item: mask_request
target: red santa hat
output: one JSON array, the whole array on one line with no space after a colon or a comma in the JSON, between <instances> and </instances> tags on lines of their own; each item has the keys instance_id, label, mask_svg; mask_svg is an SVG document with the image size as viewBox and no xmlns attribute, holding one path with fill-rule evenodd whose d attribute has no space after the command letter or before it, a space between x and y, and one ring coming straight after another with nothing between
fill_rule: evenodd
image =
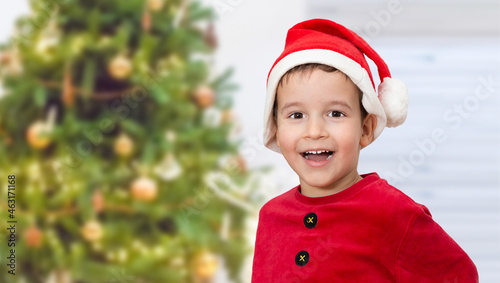
<instances>
[{"instance_id":1,"label":"red santa hat","mask_svg":"<svg viewBox=\"0 0 500 283\"><path fill-rule=\"evenodd\" d=\"M264 144L269 148L277 152L281 152L276 143L276 125L273 115L273 109L278 84L282 76L288 71L296 66L309 63L317 63L326 65L336 68L348 76L360 89L363 93L362 104L367 112L373 114L377 117L377 125L374 131L374 139L378 137L385 127L397 127L405 121L407 114L408 100L407 89L404 83L399 80L392 78L387 65L377 53L358 35L341 25L331 21L322 19L314 19L299 23L291 28L288 32L284 50L273 65L268 75L264 117ZM365 55L376 64L381 83L378 87L378 95Z\"/></svg>"}]
</instances>

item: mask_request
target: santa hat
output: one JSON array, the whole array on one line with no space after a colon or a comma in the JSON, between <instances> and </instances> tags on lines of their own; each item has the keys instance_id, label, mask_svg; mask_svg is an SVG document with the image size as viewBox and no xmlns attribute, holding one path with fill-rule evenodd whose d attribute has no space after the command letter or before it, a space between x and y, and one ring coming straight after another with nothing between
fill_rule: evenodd
<instances>
[{"instance_id":1,"label":"santa hat","mask_svg":"<svg viewBox=\"0 0 500 283\"><path fill-rule=\"evenodd\" d=\"M288 71L296 66L309 63L317 63L326 65L336 68L348 76L359 88L363 92L362 104L367 112L373 114L377 117L377 125L374 131L374 140L378 137L385 127L395 127L401 125L406 120L408 101L407 89L404 83L391 77L388 67L379 55L358 35L341 25L331 21L322 19L313 19L295 25L288 32L284 50L272 67L268 75L264 117L264 144L269 148L277 152L281 152L276 143L276 125L273 115L273 109L278 84L282 76ZM378 87L378 97L375 89L375 85L365 55L376 64L381 83Z\"/></svg>"}]
</instances>

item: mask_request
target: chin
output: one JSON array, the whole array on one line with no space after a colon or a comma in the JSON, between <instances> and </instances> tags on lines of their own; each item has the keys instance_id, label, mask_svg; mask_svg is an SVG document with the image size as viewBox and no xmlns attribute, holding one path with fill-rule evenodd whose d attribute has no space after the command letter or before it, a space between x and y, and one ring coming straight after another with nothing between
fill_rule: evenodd
<instances>
[{"instance_id":1,"label":"chin","mask_svg":"<svg viewBox=\"0 0 500 283\"><path fill-rule=\"evenodd\" d=\"M302 182L308 185L308 186L320 189L325 188L325 189L332 186L334 183L334 181L326 182L320 182L316 180L314 181L308 182L307 180L301 179L303 180Z\"/></svg>"}]
</instances>

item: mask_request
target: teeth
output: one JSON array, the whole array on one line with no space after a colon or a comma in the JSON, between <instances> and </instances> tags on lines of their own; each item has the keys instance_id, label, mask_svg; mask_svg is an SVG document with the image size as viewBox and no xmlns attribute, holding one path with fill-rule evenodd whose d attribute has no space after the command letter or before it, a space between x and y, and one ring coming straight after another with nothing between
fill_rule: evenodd
<instances>
[{"instance_id":1,"label":"teeth","mask_svg":"<svg viewBox=\"0 0 500 283\"><path fill-rule=\"evenodd\" d=\"M325 150L321 150L317 151L308 151L303 154L304 158L309 160L309 155L312 154L313 154L330 153L326 160L328 160L333 156L333 152Z\"/></svg>"},{"instance_id":2,"label":"teeth","mask_svg":"<svg viewBox=\"0 0 500 283\"><path fill-rule=\"evenodd\" d=\"M306 154L319 154L328 152L330 152L325 150L321 150L319 151L307 151Z\"/></svg>"}]
</instances>

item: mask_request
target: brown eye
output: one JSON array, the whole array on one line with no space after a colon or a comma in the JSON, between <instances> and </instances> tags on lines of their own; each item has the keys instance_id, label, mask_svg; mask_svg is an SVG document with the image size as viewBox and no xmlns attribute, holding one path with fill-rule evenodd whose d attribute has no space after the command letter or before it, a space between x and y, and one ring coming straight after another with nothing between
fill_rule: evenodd
<instances>
[{"instance_id":1,"label":"brown eye","mask_svg":"<svg viewBox=\"0 0 500 283\"><path fill-rule=\"evenodd\" d=\"M342 112L338 111L331 111L329 116L338 118L339 117L345 116Z\"/></svg>"},{"instance_id":2,"label":"brown eye","mask_svg":"<svg viewBox=\"0 0 500 283\"><path fill-rule=\"evenodd\" d=\"M301 119L303 118L303 114L299 112L294 112L296 113L292 113L289 117L293 119Z\"/></svg>"}]
</instances>

